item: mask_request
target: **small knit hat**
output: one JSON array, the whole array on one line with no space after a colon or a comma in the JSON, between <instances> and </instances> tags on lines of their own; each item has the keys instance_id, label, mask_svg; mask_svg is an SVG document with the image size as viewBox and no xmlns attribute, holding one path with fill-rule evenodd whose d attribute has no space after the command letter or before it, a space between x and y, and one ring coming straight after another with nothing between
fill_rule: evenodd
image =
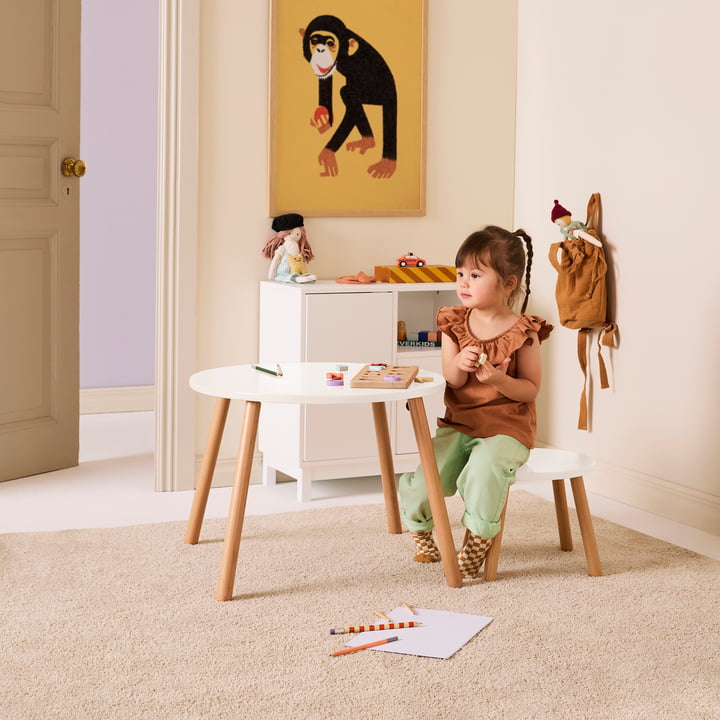
<instances>
[{"instance_id":1,"label":"small knit hat","mask_svg":"<svg viewBox=\"0 0 720 720\"><path fill-rule=\"evenodd\" d=\"M556 198L554 201L554 206L551 213L551 220L553 223L559 218L573 215L569 211L559 204L559 202Z\"/></svg>"},{"instance_id":2,"label":"small knit hat","mask_svg":"<svg viewBox=\"0 0 720 720\"><path fill-rule=\"evenodd\" d=\"M274 218L272 225L273 231L278 232L291 230L297 227L304 227L304 219L302 215L295 213L287 213Z\"/></svg>"}]
</instances>

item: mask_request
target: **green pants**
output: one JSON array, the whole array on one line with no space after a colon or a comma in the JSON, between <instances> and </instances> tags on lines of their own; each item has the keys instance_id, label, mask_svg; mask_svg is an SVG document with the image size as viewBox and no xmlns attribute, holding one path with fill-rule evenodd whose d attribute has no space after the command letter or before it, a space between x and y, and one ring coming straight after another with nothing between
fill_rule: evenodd
<instances>
[{"instance_id":1,"label":"green pants","mask_svg":"<svg viewBox=\"0 0 720 720\"><path fill-rule=\"evenodd\" d=\"M466 507L461 523L474 534L486 538L493 538L500 531L500 516L506 500L509 487L514 482L517 468L527 461L530 450L512 437L501 435L485 438L474 438L451 428L440 427L433 439L433 448L438 467L442 490L445 497L451 497L458 491ZM402 474L399 483L400 505L404 523L410 531L430 531L434 526L423 472L421 465L415 473Z\"/></svg>"}]
</instances>

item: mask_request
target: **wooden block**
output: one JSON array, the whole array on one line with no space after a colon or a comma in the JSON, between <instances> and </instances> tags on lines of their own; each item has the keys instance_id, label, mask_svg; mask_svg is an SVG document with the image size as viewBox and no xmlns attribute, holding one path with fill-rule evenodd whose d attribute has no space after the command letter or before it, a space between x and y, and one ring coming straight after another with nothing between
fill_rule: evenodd
<instances>
[{"instance_id":1,"label":"wooden block","mask_svg":"<svg viewBox=\"0 0 720 720\"><path fill-rule=\"evenodd\" d=\"M393 388L407 388L412 383L418 372L419 368L417 365L407 366L389 365L381 370L372 370L370 365L365 365L352 379L350 383L350 388L376 388L380 389ZM398 376L400 380L387 380L384 378Z\"/></svg>"},{"instance_id":2,"label":"wooden block","mask_svg":"<svg viewBox=\"0 0 720 720\"><path fill-rule=\"evenodd\" d=\"M409 267L389 266L375 266L374 271L374 276L379 282L398 283L456 282L456 268L452 266L436 265L427 265L420 267Z\"/></svg>"}]
</instances>

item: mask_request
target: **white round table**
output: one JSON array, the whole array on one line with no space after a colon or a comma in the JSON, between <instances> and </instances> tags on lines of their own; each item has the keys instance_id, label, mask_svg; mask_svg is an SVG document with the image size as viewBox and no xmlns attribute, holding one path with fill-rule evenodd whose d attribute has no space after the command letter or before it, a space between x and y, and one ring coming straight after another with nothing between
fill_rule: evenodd
<instances>
[{"instance_id":1,"label":"white round table","mask_svg":"<svg viewBox=\"0 0 720 720\"><path fill-rule=\"evenodd\" d=\"M389 532L402 533L385 403L389 401L407 400L434 519L446 581L450 587L461 587L462 583L446 507L432 446L423 398L441 390L445 385L442 375L424 370L418 371L418 377L432 378L427 382L413 382L406 388L351 388L350 381L362 368L364 364L328 362L324 363L290 363L282 365L282 375L267 374L249 365L223 367L198 372L189 379L192 390L217 398L184 542L191 544L198 542L220 444L231 399L245 401L245 411L224 542L220 574L216 596L218 600L230 600L232 595L260 411L262 403L335 404L371 403L372 407ZM338 363L347 365L344 386L327 386L326 373L337 372Z\"/></svg>"}]
</instances>

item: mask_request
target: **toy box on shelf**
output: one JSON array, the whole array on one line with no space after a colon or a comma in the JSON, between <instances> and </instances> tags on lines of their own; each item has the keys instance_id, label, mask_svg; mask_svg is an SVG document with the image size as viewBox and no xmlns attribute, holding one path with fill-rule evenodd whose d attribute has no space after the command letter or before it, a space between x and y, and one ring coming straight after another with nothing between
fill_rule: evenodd
<instances>
[{"instance_id":1,"label":"toy box on shelf","mask_svg":"<svg viewBox=\"0 0 720 720\"><path fill-rule=\"evenodd\" d=\"M397 343L398 347L411 348L436 348L441 346L441 334L439 330L412 332L407 332L405 321L398 321Z\"/></svg>"},{"instance_id":2,"label":"toy box on shelf","mask_svg":"<svg viewBox=\"0 0 720 720\"><path fill-rule=\"evenodd\" d=\"M378 282L395 283L423 283L452 282L456 282L456 270L454 266L436 265L424 265L420 267L403 267L388 265L380 265L374 267L374 276Z\"/></svg>"}]
</instances>

